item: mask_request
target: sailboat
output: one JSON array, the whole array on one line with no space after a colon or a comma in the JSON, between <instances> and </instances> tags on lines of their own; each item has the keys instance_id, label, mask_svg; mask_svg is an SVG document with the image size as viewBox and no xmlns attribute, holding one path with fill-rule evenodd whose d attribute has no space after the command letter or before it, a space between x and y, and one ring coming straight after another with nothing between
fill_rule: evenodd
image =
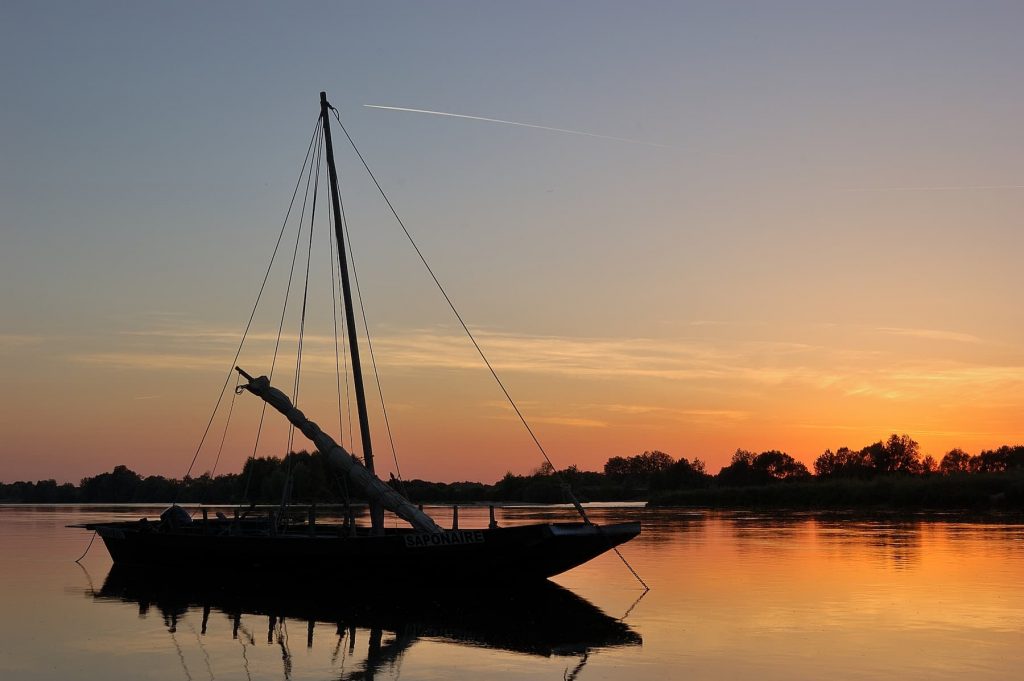
<instances>
[{"instance_id":1,"label":"sailboat","mask_svg":"<svg viewBox=\"0 0 1024 681\"><path fill-rule=\"evenodd\" d=\"M80 527L96 530L116 565L168 568L202 567L232 575L257 571L300 573L304 578L333 577L343 574L368 580L461 584L480 583L519 583L543 580L571 569L639 535L640 523L594 524L566 485L566 493L581 517L580 521L500 527L493 520L486 528L444 528L420 508L374 474L370 430L349 275L330 120L331 107L323 91L320 95L320 121L330 189L331 205L363 455L361 459L345 449L294 405L286 394L272 385L268 376L254 376L238 366L238 392L246 391L265 401L309 439L334 470L369 501L370 526L318 523L312 513L305 523L282 525L273 512L264 518L195 517L176 505L164 511L158 523L150 520L88 523ZM404 520L408 527L385 527L385 510Z\"/></svg>"}]
</instances>

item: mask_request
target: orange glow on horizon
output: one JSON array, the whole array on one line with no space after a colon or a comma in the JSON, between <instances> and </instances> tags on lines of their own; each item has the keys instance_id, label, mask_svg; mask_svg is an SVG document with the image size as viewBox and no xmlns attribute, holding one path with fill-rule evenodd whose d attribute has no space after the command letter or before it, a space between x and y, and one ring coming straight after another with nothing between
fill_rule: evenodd
<instances>
[{"instance_id":1,"label":"orange glow on horizon","mask_svg":"<svg viewBox=\"0 0 1024 681\"><path fill-rule=\"evenodd\" d=\"M1016 418L1024 401L1020 370L949 358L963 341L917 332L908 347L908 334L845 329L839 336L857 335L865 348L830 347L828 337L815 344L724 339L706 331L686 339L599 339L480 334L498 369L557 466L600 470L607 458L658 449L675 457L702 458L715 473L737 448L761 451L780 448L810 466L824 449L859 448L895 433L907 433L937 459L954 446L973 452L1019 442ZM225 341L213 334L184 334L193 351L193 364L177 370L164 346L183 342L178 336L149 332L130 350L67 357L61 368L20 386L14 448L32 455L9 460L2 475L5 480L48 478L74 480L124 464L141 473L181 477L194 451L218 383L214 366ZM543 459L494 385L450 334L415 331L378 338L376 346L402 473L407 479L495 481L507 471L523 474L537 467ZM299 406L331 433L339 431L333 357L320 353L313 338ZM238 396L218 472L237 471L251 453L260 406L250 394ZM386 475L395 470L376 395L370 394L371 418L379 469ZM193 474L212 468L231 398L229 390ZM285 429L276 413L268 415L259 456L284 454ZM258 347L240 363L252 369L267 364ZM288 387L292 380L285 372L274 383ZM38 352L42 346L19 346L19 352ZM924 357L938 345L946 356ZM68 392L69 381L88 388Z\"/></svg>"}]
</instances>

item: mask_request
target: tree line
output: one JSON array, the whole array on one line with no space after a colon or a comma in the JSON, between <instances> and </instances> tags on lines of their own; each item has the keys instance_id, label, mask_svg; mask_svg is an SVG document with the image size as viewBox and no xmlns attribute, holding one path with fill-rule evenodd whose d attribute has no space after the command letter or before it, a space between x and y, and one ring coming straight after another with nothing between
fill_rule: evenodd
<instances>
[{"instance_id":1,"label":"tree line","mask_svg":"<svg viewBox=\"0 0 1024 681\"><path fill-rule=\"evenodd\" d=\"M975 490L972 504L997 495L1024 500L1024 446L1005 446L971 455L960 449L949 450L941 459L921 455L919 444L907 435L894 435L856 450L846 447L825 451L813 461L813 471L787 453L773 449L756 454L739 448L728 463L712 476L701 459L675 458L659 450L609 458L601 471L581 471L576 465L557 471L547 463L524 476L508 472L494 484L467 481L446 483L417 480L390 480L390 485L416 503L525 502L551 503L568 501L568 488L583 501L649 500L688 505L771 504L832 503L886 503L885 494L926 495L964 499L964 490ZM321 454L302 451L281 458L269 457L249 459L241 472L181 479L140 475L121 464L111 471L82 479L78 485L53 481L0 483L0 502L35 503L279 503L284 495L297 502L336 503L363 499L332 471Z\"/></svg>"},{"instance_id":2,"label":"tree line","mask_svg":"<svg viewBox=\"0 0 1024 681\"><path fill-rule=\"evenodd\" d=\"M938 460L929 454L922 457L919 444L907 435L894 435L859 449L844 447L824 452L813 461L813 471L784 452L768 451L757 454L739 449L715 477L707 474L699 461L697 466L683 458L650 477L650 504L710 507L751 506L805 508L986 509L1024 510L1024 446L1003 446L971 455L959 448L951 449Z\"/></svg>"},{"instance_id":3,"label":"tree line","mask_svg":"<svg viewBox=\"0 0 1024 681\"><path fill-rule=\"evenodd\" d=\"M282 458L264 457L248 459L241 472L174 479L156 475L145 477L123 465L116 466L112 471L82 479L78 485L70 483L59 484L55 481L0 483L0 502L15 503L272 503L280 501L288 483L291 498L311 502L334 502L344 497L344 486L333 474L320 454L301 451Z\"/></svg>"}]
</instances>

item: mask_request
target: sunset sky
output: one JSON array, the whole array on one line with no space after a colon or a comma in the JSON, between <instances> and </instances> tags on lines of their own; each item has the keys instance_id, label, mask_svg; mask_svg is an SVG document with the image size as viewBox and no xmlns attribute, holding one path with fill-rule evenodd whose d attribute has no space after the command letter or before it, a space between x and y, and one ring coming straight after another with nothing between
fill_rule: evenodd
<instances>
[{"instance_id":1,"label":"sunset sky","mask_svg":"<svg viewBox=\"0 0 1024 681\"><path fill-rule=\"evenodd\" d=\"M737 449L782 449L808 464L826 448L861 447L894 432L908 433L932 455L1024 442L1024 267L1023 5L1014 2L698 3L257 3L7 2L0 9L0 480L53 478L72 481L124 464L143 474L184 475L218 395L280 229L325 90L406 224L557 465L599 469L607 458L653 449L705 460L713 472ZM359 277L402 473L406 478L495 480L508 471L527 473L542 461L373 187L334 133ZM316 225L301 409L337 436L328 236L322 218ZM240 364L253 374L267 373L292 246L283 246ZM252 452L259 401L239 395L217 472L237 471ZM297 327L293 297L275 383L290 389ZM375 447L383 476L394 469L370 370ZM222 434L229 393L193 472L211 469ZM274 413L259 446L261 456L284 454L286 430ZM454 113L533 126L376 108L366 105Z\"/></svg>"}]
</instances>

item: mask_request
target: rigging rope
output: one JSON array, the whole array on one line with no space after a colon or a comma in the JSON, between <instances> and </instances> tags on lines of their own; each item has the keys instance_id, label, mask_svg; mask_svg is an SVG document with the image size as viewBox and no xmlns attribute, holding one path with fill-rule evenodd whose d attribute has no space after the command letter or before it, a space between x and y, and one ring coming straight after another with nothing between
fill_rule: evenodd
<instances>
[{"instance_id":1,"label":"rigging rope","mask_svg":"<svg viewBox=\"0 0 1024 681\"><path fill-rule=\"evenodd\" d=\"M338 309L341 303L338 287L338 280L341 276L335 271L341 264L336 262L334 236L329 229L325 230L329 244L331 280L332 288L332 311L334 334L334 344L336 364L336 374L339 428L339 441L344 448L344 436L346 431L343 426L343 419L344 413L341 395L342 376L339 346L338 321ZM350 507L350 498L347 479L340 479L336 472L332 475L342 492L347 520ZM345 392L349 423L350 447L351 452L351 414L350 393L348 383L348 360L346 347L345 354ZM343 332L345 329L343 316Z\"/></svg>"},{"instance_id":2,"label":"rigging rope","mask_svg":"<svg viewBox=\"0 0 1024 681\"><path fill-rule=\"evenodd\" d=\"M370 329L367 319L364 303L361 292L352 241L349 230L340 188L339 189L339 205L341 212L342 225L347 245L347 252L351 264L356 291L356 297L359 303L362 318L369 352L380 399L383 417L397 474L397 478L401 487L403 496L408 497L398 461L397 453L383 393L382 387L374 353Z\"/></svg>"},{"instance_id":3,"label":"rigging rope","mask_svg":"<svg viewBox=\"0 0 1024 681\"><path fill-rule=\"evenodd\" d=\"M337 108L331 108L340 127L364 168L376 187L422 263L489 371L538 449L558 479L565 494L585 523L593 525L582 505L573 493L565 478L555 466L530 425L498 375L466 323L434 272L378 180L374 174L341 120ZM650 589L622 554L616 546L610 546L645 590Z\"/></svg>"},{"instance_id":4,"label":"rigging rope","mask_svg":"<svg viewBox=\"0 0 1024 681\"><path fill-rule=\"evenodd\" d=\"M309 237L307 248L307 259L304 278L303 296L297 344L296 365L293 384L292 403L297 409L299 402L299 394L304 344L304 335L308 303L309 281L315 217L318 194L320 171L321 152L319 147L315 164L316 174L313 180L313 194L310 212ZM286 467L285 485L282 495L281 510L284 511L290 499L294 472L293 453L295 428L294 424L290 424L289 428L287 445L285 453ZM302 226L300 220L300 235Z\"/></svg>"},{"instance_id":5,"label":"rigging rope","mask_svg":"<svg viewBox=\"0 0 1024 681\"><path fill-rule=\"evenodd\" d=\"M532 439L537 448L557 475L559 473L538 438L501 380L466 323L430 266L428 262L370 168L340 119L337 110L332 107L338 123L353 149L415 251L417 255L475 348L497 384L503 393ZM587 516L573 496L574 504L585 520Z\"/></svg>"},{"instance_id":6,"label":"rigging rope","mask_svg":"<svg viewBox=\"0 0 1024 681\"><path fill-rule=\"evenodd\" d=\"M338 324L338 308L340 304L340 298L338 289L335 256L334 236L328 230L327 234L330 254L332 293L332 310L334 334L334 344L336 365L339 430L339 441L344 445L345 428L343 426L343 417L345 410L342 405L341 393L342 379L341 363L339 345L345 345L339 343ZM347 352L345 358L345 383L346 401L351 427L351 410L349 400ZM344 316L343 318L343 332L344 330Z\"/></svg>"},{"instance_id":7,"label":"rigging rope","mask_svg":"<svg viewBox=\"0 0 1024 681\"><path fill-rule=\"evenodd\" d=\"M304 160L283 222L265 274L262 281L257 297L244 329L241 339L210 417L184 478L189 477L207 437L228 385L235 366L240 355L263 294L291 212L302 176L310 159L310 154L320 128L320 117L318 116L317 122L310 140ZM177 499L177 490L173 499Z\"/></svg>"},{"instance_id":8,"label":"rigging rope","mask_svg":"<svg viewBox=\"0 0 1024 681\"><path fill-rule=\"evenodd\" d=\"M312 163L307 173L305 162L301 171L306 174L307 180L295 243L279 325L275 343L270 372L268 377L272 379L275 369L280 343L294 272L295 265L308 195L309 184L312 174ZM267 406L265 402L262 407L252 454L250 459L255 460L266 414ZM319 118L310 147L312 150L312 143L323 133ZM243 494L243 500L247 500L252 471L246 477L246 482ZM301 173L295 190L296 194L302 178ZM307 161L309 157L309 151L307 151ZM287 214L290 215L291 205ZM282 236L284 229L284 224L282 228ZM294 203L295 194L292 199Z\"/></svg>"},{"instance_id":9,"label":"rigging rope","mask_svg":"<svg viewBox=\"0 0 1024 681\"><path fill-rule=\"evenodd\" d=\"M239 374L236 380L236 384L229 407L225 424L214 465L210 473L211 480L213 479L221 457L233 412L234 405L238 394L238 387L241 382L241 375Z\"/></svg>"}]
</instances>

